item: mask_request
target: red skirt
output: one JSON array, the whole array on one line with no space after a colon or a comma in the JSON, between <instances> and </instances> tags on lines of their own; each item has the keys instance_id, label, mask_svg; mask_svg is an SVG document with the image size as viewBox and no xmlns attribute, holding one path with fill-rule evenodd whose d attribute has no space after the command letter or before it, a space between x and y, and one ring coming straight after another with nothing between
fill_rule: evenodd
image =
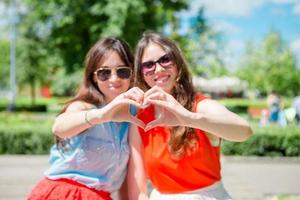
<instances>
[{"instance_id":1,"label":"red skirt","mask_svg":"<svg viewBox=\"0 0 300 200\"><path fill-rule=\"evenodd\" d=\"M51 180L47 178L45 178L39 182L33 189L27 199L30 200L88 200L112 200L111 196L110 198L110 193L103 191L98 191L94 189L86 187L85 185L79 183L72 180L66 179Z\"/></svg>"}]
</instances>

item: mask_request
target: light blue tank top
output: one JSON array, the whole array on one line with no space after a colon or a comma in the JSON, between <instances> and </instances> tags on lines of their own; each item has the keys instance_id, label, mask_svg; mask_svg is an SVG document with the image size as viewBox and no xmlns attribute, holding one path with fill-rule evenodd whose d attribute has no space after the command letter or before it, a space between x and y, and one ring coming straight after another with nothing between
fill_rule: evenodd
<instances>
[{"instance_id":1,"label":"light blue tank top","mask_svg":"<svg viewBox=\"0 0 300 200\"><path fill-rule=\"evenodd\" d=\"M71 179L87 186L88 187L112 193L119 189L125 178L127 170L127 164L129 157L128 134L129 123L125 122L118 123L116 122L109 122L105 123L99 124L86 130L82 133L76 136L67 139L64 151L59 151L55 144L51 149L49 162L51 166L44 174L50 179L57 179L64 178Z\"/></svg>"}]
</instances>

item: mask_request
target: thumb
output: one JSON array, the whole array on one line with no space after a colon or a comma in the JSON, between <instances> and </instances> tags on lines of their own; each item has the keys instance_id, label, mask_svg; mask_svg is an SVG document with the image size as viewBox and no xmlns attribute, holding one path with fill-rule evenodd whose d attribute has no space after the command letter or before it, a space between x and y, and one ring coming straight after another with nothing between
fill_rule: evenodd
<instances>
[{"instance_id":1,"label":"thumb","mask_svg":"<svg viewBox=\"0 0 300 200\"><path fill-rule=\"evenodd\" d=\"M143 130L145 127L145 123L141 120L133 116L130 116L129 118L129 122L130 122L142 128Z\"/></svg>"},{"instance_id":2,"label":"thumb","mask_svg":"<svg viewBox=\"0 0 300 200\"><path fill-rule=\"evenodd\" d=\"M164 125L164 124L161 118L159 118L157 119L152 121L147 124L145 128L145 131L147 131L155 127L162 125Z\"/></svg>"}]
</instances>

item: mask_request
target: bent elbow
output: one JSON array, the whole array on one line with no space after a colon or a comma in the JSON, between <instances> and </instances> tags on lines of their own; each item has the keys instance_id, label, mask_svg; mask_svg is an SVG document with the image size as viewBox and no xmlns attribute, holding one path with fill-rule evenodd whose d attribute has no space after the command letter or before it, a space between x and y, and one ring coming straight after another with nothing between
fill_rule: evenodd
<instances>
[{"instance_id":1,"label":"bent elbow","mask_svg":"<svg viewBox=\"0 0 300 200\"><path fill-rule=\"evenodd\" d=\"M52 133L55 135L59 134L58 133L57 127L54 125L52 127Z\"/></svg>"},{"instance_id":2,"label":"bent elbow","mask_svg":"<svg viewBox=\"0 0 300 200\"><path fill-rule=\"evenodd\" d=\"M242 136L240 142L246 141L253 133L252 128L250 126L246 126L244 129L243 133L241 134Z\"/></svg>"},{"instance_id":3,"label":"bent elbow","mask_svg":"<svg viewBox=\"0 0 300 200\"><path fill-rule=\"evenodd\" d=\"M58 126L53 125L52 128L52 133L55 135L60 137L59 131L57 127Z\"/></svg>"},{"instance_id":4,"label":"bent elbow","mask_svg":"<svg viewBox=\"0 0 300 200\"><path fill-rule=\"evenodd\" d=\"M61 138L63 138L63 134L58 124L55 122L52 127L52 133L57 136Z\"/></svg>"}]
</instances>

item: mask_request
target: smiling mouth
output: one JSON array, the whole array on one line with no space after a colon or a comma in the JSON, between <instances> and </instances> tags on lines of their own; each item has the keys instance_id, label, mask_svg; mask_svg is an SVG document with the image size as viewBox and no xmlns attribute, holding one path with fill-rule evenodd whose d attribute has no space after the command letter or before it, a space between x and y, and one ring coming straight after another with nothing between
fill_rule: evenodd
<instances>
[{"instance_id":1,"label":"smiling mouth","mask_svg":"<svg viewBox=\"0 0 300 200\"><path fill-rule=\"evenodd\" d=\"M162 83L166 82L170 77L170 75L166 75L164 76L156 77L154 80L155 82Z\"/></svg>"},{"instance_id":2,"label":"smiling mouth","mask_svg":"<svg viewBox=\"0 0 300 200\"><path fill-rule=\"evenodd\" d=\"M110 85L109 88L116 89L121 88L123 86L121 85Z\"/></svg>"}]
</instances>

